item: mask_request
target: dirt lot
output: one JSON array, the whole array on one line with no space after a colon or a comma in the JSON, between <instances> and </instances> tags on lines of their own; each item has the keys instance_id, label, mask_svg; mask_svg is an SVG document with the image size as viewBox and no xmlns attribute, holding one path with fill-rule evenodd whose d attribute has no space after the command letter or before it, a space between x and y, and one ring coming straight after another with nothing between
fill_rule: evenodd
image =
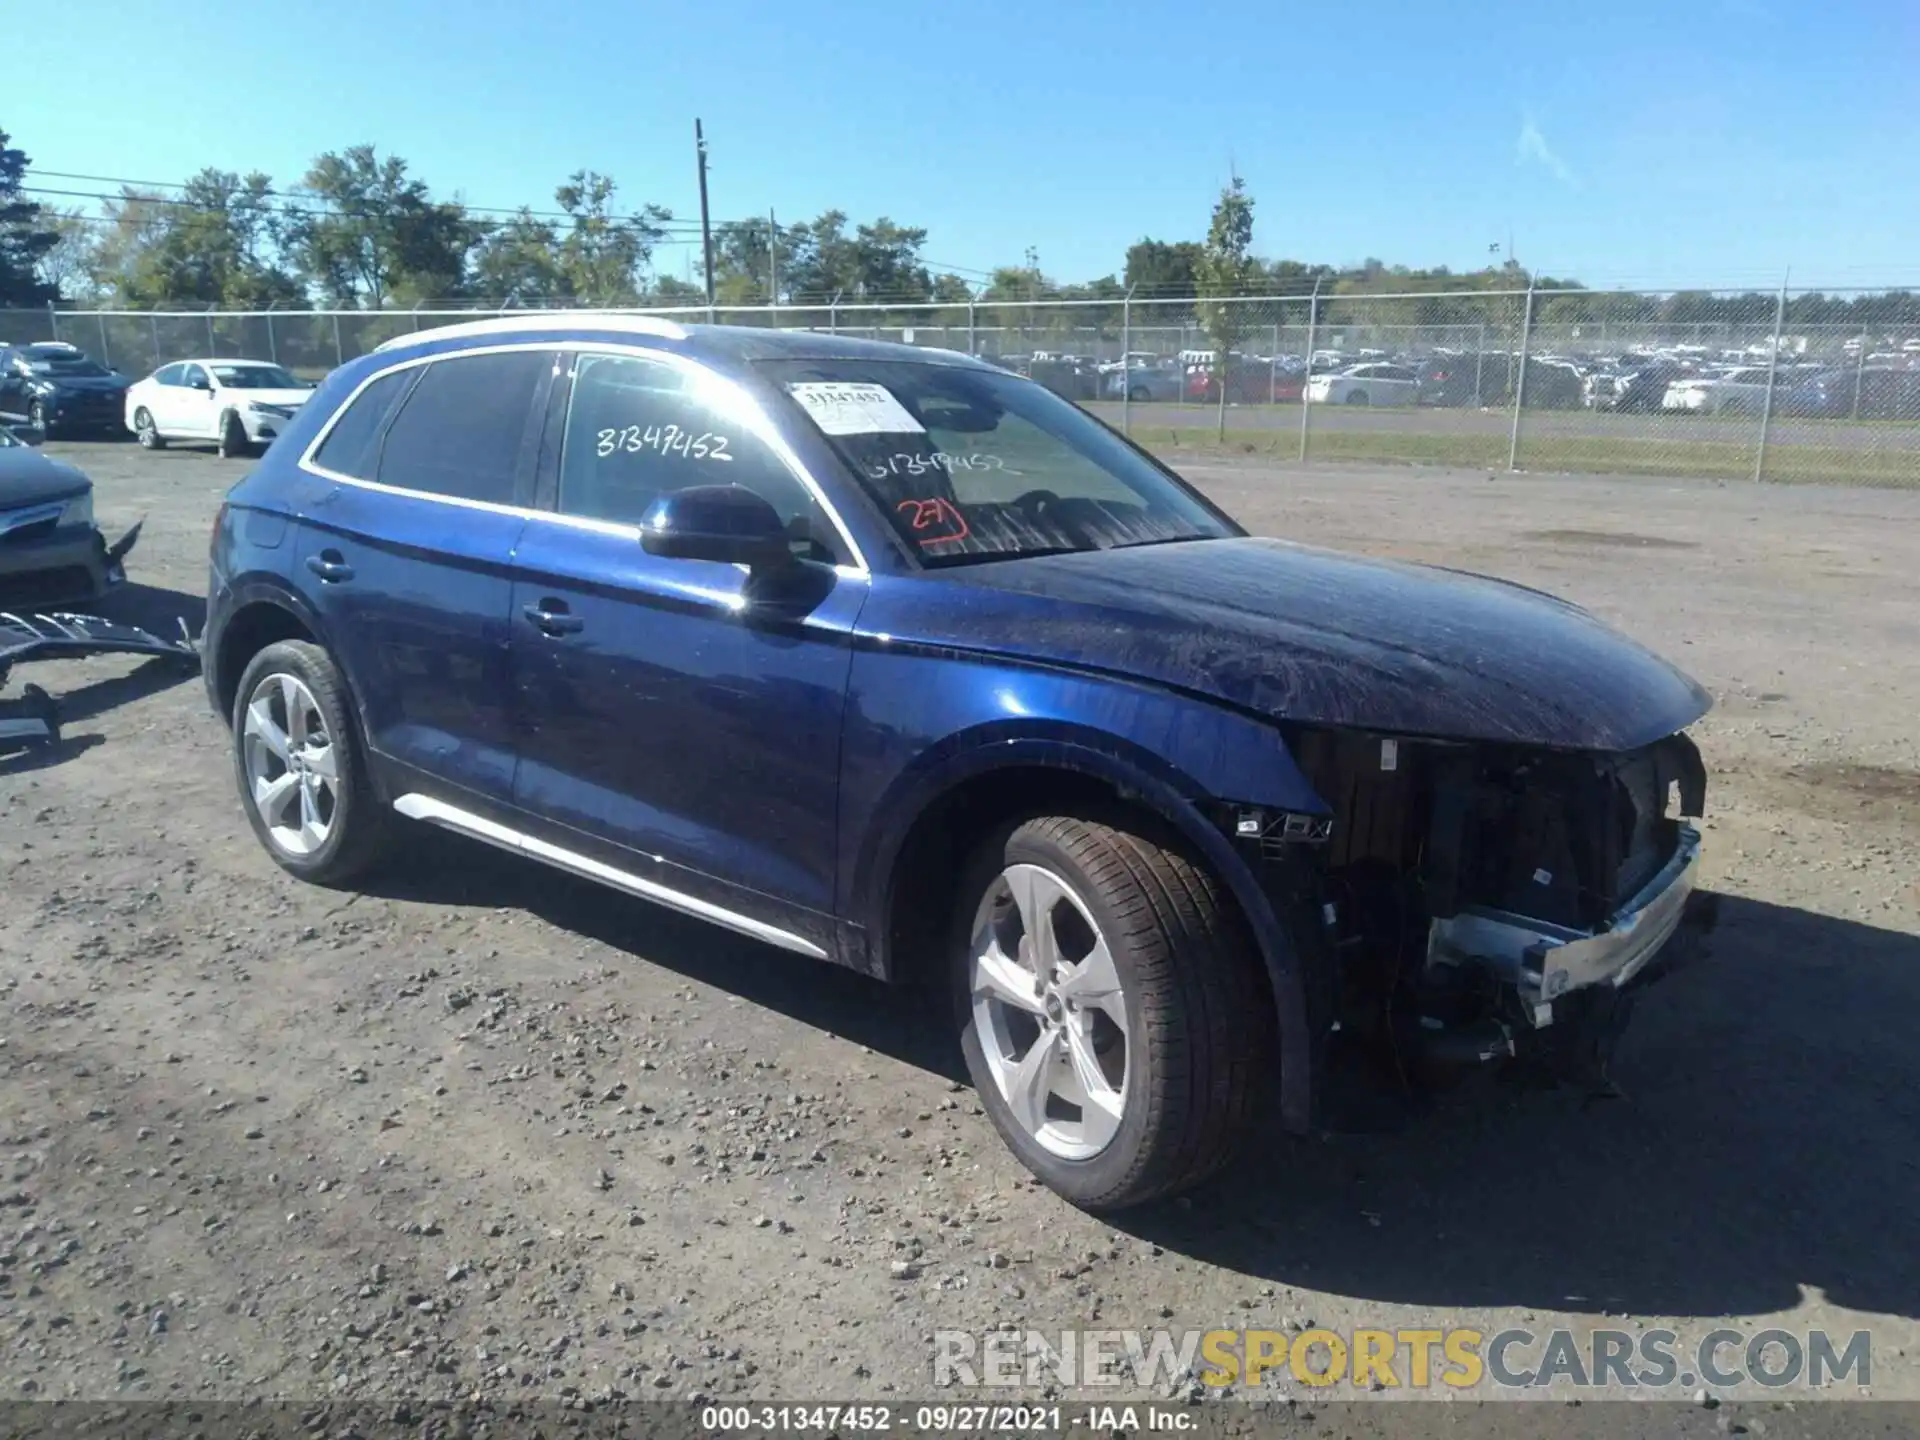
<instances>
[{"instance_id":1,"label":"dirt lot","mask_svg":"<svg viewBox=\"0 0 1920 1440\"><path fill-rule=\"evenodd\" d=\"M1719 701L1700 733L1711 769L1708 882L1726 897L1711 959L1650 992L1616 1066L1623 1100L1472 1086L1396 1132L1305 1143L1267 1134L1241 1168L1200 1196L1103 1224L1028 1184L973 1103L938 1015L923 999L773 952L448 837L427 836L364 894L305 889L270 864L241 821L220 727L195 681L129 661L33 668L70 708L68 748L35 767L0 759L0 1368L7 1392L45 1397L579 1395L928 1398L934 1329L1296 1325L1597 1327L1666 1319L1688 1337L1720 1325L1873 1330L1875 1393L1920 1396L1920 1045L1920 746L1920 493L1322 468L1299 472L1196 460L1189 472L1258 531L1490 571L1568 594L1683 662ZM118 612L157 622L199 611L207 524L238 467L191 452L54 444L95 476L104 528L149 517Z\"/></svg>"}]
</instances>

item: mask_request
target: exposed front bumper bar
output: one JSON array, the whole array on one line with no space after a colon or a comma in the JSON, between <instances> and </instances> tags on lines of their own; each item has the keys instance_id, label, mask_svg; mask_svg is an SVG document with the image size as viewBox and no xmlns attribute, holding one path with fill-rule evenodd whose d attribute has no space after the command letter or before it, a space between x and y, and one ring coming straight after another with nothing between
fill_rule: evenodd
<instances>
[{"instance_id":1,"label":"exposed front bumper bar","mask_svg":"<svg viewBox=\"0 0 1920 1440\"><path fill-rule=\"evenodd\" d=\"M1573 991L1596 985L1625 986L1651 962L1679 927L1695 883L1700 853L1700 834L1691 826L1682 824L1673 856L1660 871L1596 933L1570 929L1505 911L1474 906L1432 923L1429 936L1428 964L1476 964L1490 967L1517 988L1523 1009L1536 1026L1551 1023L1553 1002Z\"/></svg>"}]
</instances>

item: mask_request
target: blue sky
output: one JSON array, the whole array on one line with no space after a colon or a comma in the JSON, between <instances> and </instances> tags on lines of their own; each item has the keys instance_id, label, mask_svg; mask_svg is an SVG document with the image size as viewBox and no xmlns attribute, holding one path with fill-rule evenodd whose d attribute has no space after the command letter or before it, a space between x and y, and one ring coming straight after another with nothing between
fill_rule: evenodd
<instances>
[{"instance_id":1,"label":"blue sky","mask_svg":"<svg viewBox=\"0 0 1920 1440\"><path fill-rule=\"evenodd\" d=\"M42 169L171 181L207 164L294 181L317 152L367 140L406 157L430 186L478 205L551 207L553 186L581 166L615 176L625 204L655 201L697 218L691 120L706 121L715 219L776 211L784 223L833 207L929 228L928 259L972 270L1019 262L1030 245L1047 273L1071 281L1117 270L1136 238L1200 238L1220 184L1236 166L1255 197L1259 252L1340 264L1366 258L1471 268L1512 234L1523 264L1597 284L1772 286L1791 265L1795 284L1920 283L1920 6L1909 0L1618 0L1575 6L1537 1L1213 4L1205 0L816 0L803 5L716 0L668 6L639 0L192 0L90 0L66 23L14 27L0 121ZM692 247L661 251L661 266L681 273Z\"/></svg>"}]
</instances>

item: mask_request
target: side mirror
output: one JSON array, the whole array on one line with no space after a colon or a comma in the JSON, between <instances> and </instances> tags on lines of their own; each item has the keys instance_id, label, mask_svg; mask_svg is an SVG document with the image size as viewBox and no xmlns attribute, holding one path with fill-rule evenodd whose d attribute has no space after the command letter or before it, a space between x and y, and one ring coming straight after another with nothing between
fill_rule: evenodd
<instances>
[{"instance_id":1,"label":"side mirror","mask_svg":"<svg viewBox=\"0 0 1920 1440\"><path fill-rule=\"evenodd\" d=\"M666 558L696 559L760 567L787 564L792 558L789 538L776 510L756 492L738 485L694 486L663 495L650 505L641 522L643 548L647 553Z\"/></svg>"}]
</instances>

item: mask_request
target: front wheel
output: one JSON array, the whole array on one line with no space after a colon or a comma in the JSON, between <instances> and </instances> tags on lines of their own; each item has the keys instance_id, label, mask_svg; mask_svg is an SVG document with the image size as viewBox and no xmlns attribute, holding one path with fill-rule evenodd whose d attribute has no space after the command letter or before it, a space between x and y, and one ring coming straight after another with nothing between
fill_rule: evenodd
<instances>
[{"instance_id":1,"label":"front wheel","mask_svg":"<svg viewBox=\"0 0 1920 1440\"><path fill-rule=\"evenodd\" d=\"M1266 1078L1272 1006L1257 957L1231 899L1188 857L1129 827L1065 816L1031 820L985 844L966 870L951 945L963 1052L984 1107L1006 1144L1035 1176L1072 1203L1090 1210L1116 1210L1192 1187L1226 1162Z\"/></svg>"},{"instance_id":2,"label":"front wheel","mask_svg":"<svg viewBox=\"0 0 1920 1440\"><path fill-rule=\"evenodd\" d=\"M44 406L41 401L36 400L30 403L28 414L28 427L44 436L47 432L47 419Z\"/></svg>"},{"instance_id":3,"label":"front wheel","mask_svg":"<svg viewBox=\"0 0 1920 1440\"><path fill-rule=\"evenodd\" d=\"M222 427L218 450L219 457L225 459L243 458L251 454L253 448L243 424L237 415L229 414Z\"/></svg>"}]
</instances>

